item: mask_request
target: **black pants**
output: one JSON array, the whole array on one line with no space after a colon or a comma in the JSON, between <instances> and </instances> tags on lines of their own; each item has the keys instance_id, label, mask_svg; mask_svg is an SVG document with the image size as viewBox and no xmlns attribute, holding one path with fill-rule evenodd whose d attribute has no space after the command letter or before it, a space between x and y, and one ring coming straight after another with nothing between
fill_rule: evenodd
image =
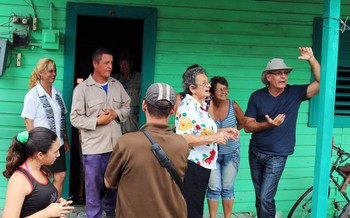
<instances>
[{"instance_id":1,"label":"black pants","mask_svg":"<svg viewBox=\"0 0 350 218\"><path fill-rule=\"evenodd\" d=\"M66 155L64 147L64 145L62 145L61 147L60 145L59 151L60 155L52 165L47 166L51 173L65 172L66 170L66 159L65 155Z\"/></svg>"},{"instance_id":2,"label":"black pants","mask_svg":"<svg viewBox=\"0 0 350 218\"><path fill-rule=\"evenodd\" d=\"M188 161L188 167L185 174L184 181L182 187L182 193L186 201L187 207L188 218L203 218L204 201L207 188L211 170L203 167L191 161Z\"/></svg>"}]
</instances>

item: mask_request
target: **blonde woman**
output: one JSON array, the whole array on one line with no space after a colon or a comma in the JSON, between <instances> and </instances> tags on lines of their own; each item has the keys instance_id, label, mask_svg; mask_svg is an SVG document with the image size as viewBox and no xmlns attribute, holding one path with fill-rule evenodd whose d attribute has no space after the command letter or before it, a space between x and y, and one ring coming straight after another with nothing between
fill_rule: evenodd
<instances>
[{"instance_id":1,"label":"blonde woman","mask_svg":"<svg viewBox=\"0 0 350 218\"><path fill-rule=\"evenodd\" d=\"M56 188L58 192L58 200L62 194L63 184L66 173L66 168L65 153L69 151L69 145L66 133L66 127L65 118L66 108L60 92L54 88L53 84L55 81L57 74L56 64L52 59L44 58L39 60L31 75L29 84L30 88L24 99L24 104L21 116L25 121L27 131L31 130L35 127L39 127L39 126L48 128L57 134L60 141L60 156L53 165L49 166L50 171L53 173L53 184Z\"/></svg>"}]
</instances>

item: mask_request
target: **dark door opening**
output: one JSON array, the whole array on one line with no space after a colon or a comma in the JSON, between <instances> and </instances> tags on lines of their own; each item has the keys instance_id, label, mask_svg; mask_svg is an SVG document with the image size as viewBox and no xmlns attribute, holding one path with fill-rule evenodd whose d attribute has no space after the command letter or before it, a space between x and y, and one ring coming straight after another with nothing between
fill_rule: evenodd
<instances>
[{"instance_id":1,"label":"dark door opening","mask_svg":"<svg viewBox=\"0 0 350 218\"><path fill-rule=\"evenodd\" d=\"M93 71L91 58L92 54L97 48L103 47L112 51L114 57L114 61L112 74L118 73L119 67L118 68L117 57L119 52L126 50L132 53L134 60L134 69L142 74L142 56L144 24L144 20L140 19L128 19L104 17L86 16L78 15L77 20L75 51L74 78L74 88L78 83L79 79L85 80ZM81 147L79 137L79 133L77 129L72 126L71 144L70 184L69 193L75 196L74 203L84 203L85 196L84 185L84 176L81 159Z\"/></svg>"}]
</instances>

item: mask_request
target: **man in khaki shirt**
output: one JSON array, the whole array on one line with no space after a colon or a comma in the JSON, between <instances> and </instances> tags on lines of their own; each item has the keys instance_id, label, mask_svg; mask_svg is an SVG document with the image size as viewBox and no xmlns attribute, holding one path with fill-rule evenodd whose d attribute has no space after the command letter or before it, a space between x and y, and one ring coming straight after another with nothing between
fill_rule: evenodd
<instances>
[{"instance_id":1,"label":"man in khaki shirt","mask_svg":"<svg viewBox=\"0 0 350 218\"><path fill-rule=\"evenodd\" d=\"M87 218L101 218L103 209L109 217L115 217L115 210L116 190L108 190L102 199L100 193L104 186L103 183L104 174L113 148L116 143L118 138L122 135L121 131L120 122L124 122L128 118L130 111L130 99L120 82L110 76L112 70L113 58L112 53L105 49L97 49L92 57L92 63L95 71L84 81L75 88L72 102L71 117L70 115L72 125L81 131L81 142L83 158L83 163L85 175L86 207Z\"/></svg>"}]
</instances>

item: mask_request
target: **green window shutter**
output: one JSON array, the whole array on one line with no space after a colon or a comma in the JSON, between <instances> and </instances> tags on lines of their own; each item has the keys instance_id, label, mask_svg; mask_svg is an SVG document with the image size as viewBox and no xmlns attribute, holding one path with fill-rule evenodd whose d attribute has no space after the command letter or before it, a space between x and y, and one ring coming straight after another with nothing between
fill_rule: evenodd
<instances>
[{"instance_id":1,"label":"green window shutter","mask_svg":"<svg viewBox=\"0 0 350 218\"><path fill-rule=\"evenodd\" d=\"M335 106L335 115L338 116L350 116L350 67L346 67L338 66L337 77L336 95Z\"/></svg>"},{"instance_id":2,"label":"green window shutter","mask_svg":"<svg viewBox=\"0 0 350 218\"><path fill-rule=\"evenodd\" d=\"M337 70L337 80L335 100L334 127L350 127L350 31L345 31L339 35L338 67ZM317 59L321 61L322 35L322 18L314 18L313 43L313 47L314 53ZM318 107L319 97L318 95L311 99L310 104L310 108L309 125L312 127L316 127L318 122ZM322 68L322 62L321 65Z\"/></svg>"}]
</instances>

